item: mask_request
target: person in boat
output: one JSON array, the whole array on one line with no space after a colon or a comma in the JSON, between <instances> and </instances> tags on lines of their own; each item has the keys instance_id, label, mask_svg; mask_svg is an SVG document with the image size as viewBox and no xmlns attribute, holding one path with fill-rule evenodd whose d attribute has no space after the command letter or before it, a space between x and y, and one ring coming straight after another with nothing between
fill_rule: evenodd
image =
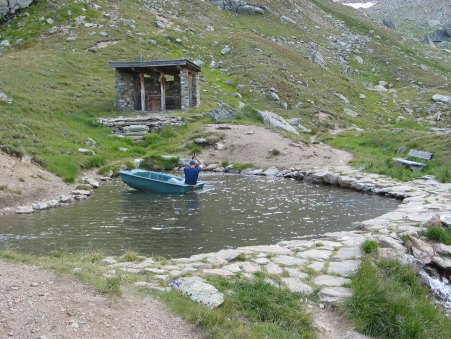
<instances>
[{"instance_id":1,"label":"person in boat","mask_svg":"<svg viewBox=\"0 0 451 339\"><path fill-rule=\"evenodd\" d=\"M204 167L205 167L195 154L194 153L191 162L190 160L189 167L184 168L185 180L185 184L188 185L196 185L197 183L198 178L199 174Z\"/></svg>"}]
</instances>

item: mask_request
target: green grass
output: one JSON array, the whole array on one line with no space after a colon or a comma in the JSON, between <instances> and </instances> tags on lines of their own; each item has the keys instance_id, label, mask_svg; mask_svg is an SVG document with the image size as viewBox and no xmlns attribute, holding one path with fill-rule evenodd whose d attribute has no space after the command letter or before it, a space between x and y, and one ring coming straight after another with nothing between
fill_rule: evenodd
<instances>
[{"instance_id":1,"label":"green grass","mask_svg":"<svg viewBox=\"0 0 451 339\"><path fill-rule=\"evenodd\" d=\"M250 163L234 163L233 166L234 169L240 171L245 170L243 169L253 168L254 166L254 164Z\"/></svg>"},{"instance_id":2,"label":"green grass","mask_svg":"<svg viewBox=\"0 0 451 339\"><path fill-rule=\"evenodd\" d=\"M364 253L369 254L373 253L375 254L378 252L379 246L378 242L374 240L366 240L361 246L362 249Z\"/></svg>"},{"instance_id":3,"label":"green grass","mask_svg":"<svg viewBox=\"0 0 451 339\"><path fill-rule=\"evenodd\" d=\"M166 158L159 154L157 154L153 153L143 158L143 160L140 165L141 168L151 170L171 170L178 166L179 160L181 160L177 157L172 157Z\"/></svg>"},{"instance_id":4,"label":"green grass","mask_svg":"<svg viewBox=\"0 0 451 339\"><path fill-rule=\"evenodd\" d=\"M143 257L138 254L137 252L128 250L128 251L125 252L123 256L123 260L126 262L139 262L143 261Z\"/></svg>"},{"instance_id":5,"label":"green grass","mask_svg":"<svg viewBox=\"0 0 451 339\"><path fill-rule=\"evenodd\" d=\"M451 182L451 139L446 135L438 135L419 130L406 129L384 129L361 132L347 132L334 136L323 136L322 140L333 146L352 152L356 157L351 163L357 167L361 166L365 166L365 171L387 175L404 181L427 174L435 175L440 182ZM421 172L414 172L409 169L394 162L391 158L398 157L405 157L406 155L397 155L396 150L402 146L406 146L406 152L410 149L416 149L434 153L434 159L427 161L427 165Z\"/></svg>"},{"instance_id":6,"label":"green grass","mask_svg":"<svg viewBox=\"0 0 451 339\"><path fill-rule=\"evenodd\" d=\"M448 245L451 245L451 229L449 228L444 229L440 227L437 227L433 226L435 227L430 227L425 230L424 232L424 236L425 236L430 240Z\"/></svg>"},{"instance_id":7,"label":"green grass","mask_svg":"<svg viewBox=\"0 0 451 339\"><path fill-rule=\"evenodd\" d=\"M451 333L451 322L438 307L434 306L429 296L428 290L419 281L414 270L410 267L402 264L398 261L385 259L373 262L367 257L362 263L356 275L352 280L351 286L353 291L353 296L346 301L342 307L345 314L353 323L357 331L373 337L388 338L403 338L408 339L419 338L448 338Z\"/></svg>"},{"instance_id":8,"label":"green grass","mask_svg":"<svg viewBox=\"0 0 451 339\"><path fill-rule=\"evenodd\" d=\"M253 281L244 280L237 278L229 280L218 278L213 279L209 281L225 294L224 304L215 310L211 310L204 306L197 304L174 292L160 296L169 306L169 308L204 329L207 335L212 338L312 338L316 336L311 317L300 303L300 295L291 292L286 289L273 286L256 277Z\"/></svg>"}]
</instances>

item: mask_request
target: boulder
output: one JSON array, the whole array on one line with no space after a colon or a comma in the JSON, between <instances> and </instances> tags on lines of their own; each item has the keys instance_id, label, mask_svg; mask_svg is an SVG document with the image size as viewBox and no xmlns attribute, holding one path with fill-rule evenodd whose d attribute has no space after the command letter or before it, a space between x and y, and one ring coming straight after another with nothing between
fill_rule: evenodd
<instances>
[{"instance_id":1,"label":"boulder","mask_svg":"<svg viewBox=\"0 0 451 339\"><path fill-rule=\"evenodd\" d=\"M448 227L451 227L451 214L442 214L444 215L440 215L440 220L442 224Z\"/></svg>"},{"instance_id":2,"label":"boulder","mask_svg":"<svg viewBox=\"0 0 451 339\"><path fill-rule=\"evenodd\" d=\"M269 7L257 4L239 0L209 0L214 4L220 8L227 11L239 14L250 15L263 15L272 12Z\"/></svg>"},{"instance_id":3,"label":"boulder","mask_svg":"<svg viewBox=\"0 0 451 339\"><path fill-rule=\"evenodd\" d=\"M264 171L261 173L265 176L275 176L279 173L279 169L276 167L274 166L272 166L268 168Z\"/></svg>"},{"instance_id":4,"label":"boulder","mask_svg":"<svg viewBox=\"0 0 451 339\"><path fill-rule=\"evenodd\" d=\"M327 67L327 63L326 62L319 51L312 51L311 55L308 58L310 61L318 65L322 68L326 68Z\"/></svg>"},{"instance_id":5,"label":"boulder","mask_svg":"<svg viewBox=\"0 0 451 339\"><path fill-rule=\"evenodd\" d=\"M222 49L220 53L223 55L225 55L231 52L232 48L228 45L226 46Z\"/></svg>"},{"instance_id":6,"label":"boulder","mask_svg":"<svg viewBox=\"0 0 451 339\"><path fill-rule=\"evenodd\" d=\"M269 111L263 111L257 110L257 114L261 117L264 123L265 124L274 128L281 129L289 132L296 135L300 135L299 134L295 128L288 123L285 119L274 113Z\"/></svg>"},{"instance_id":7,"label":"boulder","mask_svg":"<svg viewBox=\"0 0 451 339\"><path fill-rule=\"evenodd\" d=\"M34 210L33 206L20 206L22 207L18 207L16 211L17 214L29 214L34 212Z\"/></svg>"},{"instance_id":8,"label":"boulder","mask_svg":"<svg viewBox=\"0 0 451 339\"><path fill-rule=\"evenodd\" d=\"M445 103L443 104L451 105L451 96L449 96L438 94L436 94L432 96L432 100L436 102Z\"/></svg>"},{"instance_id":9,"label":"boulder","mask_svg":"<svg viewBox=\"0 0 451 339\"><path fill-rule=\"evenodd\" d=\"M358 260L343 260L345 261L335 262L331 262L329 263L328 272L330 274L335 274L343 276L348 276L357 271L358 267L359 267L360 261Z\"/></svg>"},{"instance_id":10,"label":"boulder","mask_svg":"<svg viewBox=\"0 0 451 339\"><path fill-rule=\"evenodd\" d=\"M224 301L224 297L223 293L219 292L215 287L207 283L203 279L196 277L185 277L174 280L171 284L172 288L180 292L194 301L208 306L211 308L216 308L220 306Z\"/></svg>"},{"instance_id":11,"label":"boulder","mask_svg":"<svg viewBox=\"0 0 451 339\"><path fill-rule=\"evenodd\" d=\"M223 103L219 103L217 107L210 111L210 114L215 121L225 120L232 119L236 118L239 114L239 112L228 105Z\"/></svg>"}]
</instances>

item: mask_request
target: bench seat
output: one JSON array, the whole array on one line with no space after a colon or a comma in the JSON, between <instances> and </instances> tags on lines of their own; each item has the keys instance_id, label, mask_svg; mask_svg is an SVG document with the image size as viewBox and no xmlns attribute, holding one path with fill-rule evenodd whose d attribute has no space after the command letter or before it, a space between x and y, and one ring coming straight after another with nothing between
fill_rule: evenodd
<instances>
[{"instance_id":1,"label":"bench seat","mask_svg":"<svg viewBox=\"0 0 451 339\"><path fill-rule=\"evenodd\" d=\"M427 164L423 163L417 162L401 158L392 158L393 161L398 162L404 164L408 166L414 171L419 171Z\"/></svg>"}]
</instances>

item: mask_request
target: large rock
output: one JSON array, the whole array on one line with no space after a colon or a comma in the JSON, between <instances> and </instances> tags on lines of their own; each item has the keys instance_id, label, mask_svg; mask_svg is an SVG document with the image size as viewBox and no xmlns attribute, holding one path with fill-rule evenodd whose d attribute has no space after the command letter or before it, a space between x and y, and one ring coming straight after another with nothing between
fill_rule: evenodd
<instances>
[{"instance_id":1,"label":"large rock","mask_svg":"<svg viewBox=\"0 0 451 339\"><path fill-rule=\"evenodd\" d=\"M332 253L331 251L315 249L311 249L306 251L297 253L297 256L303 258L317 260L328 260Z\"/></svg>"},{"instance_id":2,"label":"large rock","mask_svg":"<svg viewBox=\"0 0 451 339\"><path fill-rule=\"evenodd\" d=\"M352 281L349 279L335 276L327 275L320 275L315 278L313 282L315 285L322 286L329 286L333 287L334 286L341 286L349 283Z\"/></svg>"},{"instance_id":3,"label":"large rock","mask_svg":"<svg viewBox=\"0 0 451 339\"><path fill-rule=\"evenodd\" d=\"M280 256L273 257L272 260L275 263L287 266L295 266L302 265L306 263L306 259L298 258L293 257L285 255L278 255Z\"/></svg>"},{"instance_id":4,"label":"large rock","mask_svg":"<svg viewBox=\"0 0 451 339\"><path fill-rule=\"evenodd\" d=\"M357 271L358 267L359 267L360 261L358 260L343 260L345 261L335 262L331 262L329 263L328 272L330 274L335 274L343 276L348 276Z\"/></svg>"},{"instance_id":5,"label":"large rock","mask_svg":"<svg viewBox=\"0 0 451 339\"><path fill-rule=\"evenodd\" d=\"M172 282L172 286L175 290L179 291L184 295L196 302L204 304L212 308L215 308L221 305L224 301L224 297L223 293L219 292L215 287L207 283L203 279L196 277L187 277L183 278L180 278Z\"/></svg>"},{"instance_id":6,"label":"large rock","mask_svg":"<svg viewBox=\"0 0 451 339\"><path fill-rule=\"evenodd\" d=\"M281 129L289 132L296 135L300 135L299 134L295 128L288 123L285 119L274 113L269 111L263 111L257 110L257 114L261 117L264 123L265 124L274 128Z\"/></svg>"},{"instance_id":7,"label":"large rock","mask_svg":"<svg viewBox=\"0 0 451 339\"><path fill-rule=\"evenodd\" d=\"M215 121L228 120L236 118L239 114L239 112L228 105L223 103L219 103L217 107L210 111L210 114Z\"/></svg>"},{"instance_id":8,"label":"large rock","mask_svg":"<svg viewBox=\"0 0 451 339\"><path fill-rule=\"evenodd\" d=\"M322 301L329 302L333 303L334 302L343 300L352 296L352 290L348 288L340 287L324 287L324 288L320 290L319 295L320 300Z\"/></svg>"},{"instance_id":9,"label":"large rock","mask_svg":"<svg viewBox=\"0 0 451 339\"><path fill-rule=\"evenodd\" d=\"M34 0L0 0L0 17L6 14L10 13L14 13L18 10L27 8L33 1Z\"/></svg>"},{"instance_id":10,"label":"large rock","mask_svg":"<svg viewBox=\"0 0 451 339\"><path fill-rule=\"evenodd\" d=\"M451 105L451 96L449 96L438 94L436 94L432 96L432 100L438 102L445 103L443 104Z\"/></svg>"},{"instance_id":11,"label":"large rock","mask_svg":"<svg viewBox=\"0 0 451 339\"><path fill-rule=\"evenodd\" d=\"M313 293L313 288L310 286L304 283L299 279L294 277L289 277L291 278L283 278L281 279L282 281L287 287L290 291L307 295L309 295Z\"/></svg>"},{"instance_id":12,"label":"large rock","mask_svg":"<svg viewBox=\"0 0 451 339\"><path fill-rule=\"evenodd\" d=\"M268 7L254 3L247 2L238 0L209 0L222 9L231 12L239 14L252 15L261 15L273 12Z\"/></svg>"}]
</instances>

